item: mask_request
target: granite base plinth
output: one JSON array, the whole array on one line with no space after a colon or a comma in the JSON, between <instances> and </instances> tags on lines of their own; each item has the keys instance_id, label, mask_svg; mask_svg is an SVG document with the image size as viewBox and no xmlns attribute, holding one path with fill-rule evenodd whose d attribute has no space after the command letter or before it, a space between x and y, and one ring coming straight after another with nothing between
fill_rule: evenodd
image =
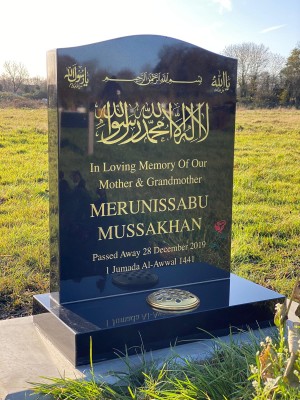
<instances>
[{"instance_id":1,"label":"granite base plinth","mask_svg":"<svg viewBox=\"0 0 300 400\"><path fill-rule=\"evenodd\" d=\"M90 337L93 344L93 361L96 362L115 357L126 349L129 354L133 354L142 344L146 351L153 350L188 341L193 341L214 336L223 336L236 330L251 328L255 329L270 326L273 322L275 303L284 301L284 296L232 274L229 279L207 282L184 286L183 290L188 290L200 298L200 305L194 310L182 312L166 312L154 309L145 301L151 290L106 298L76 302L60 305L52 299L51 294L45 294L34 296L33 321L38 328L75 366L88 364L90 360Z\"/></svg>"}]
</instances>

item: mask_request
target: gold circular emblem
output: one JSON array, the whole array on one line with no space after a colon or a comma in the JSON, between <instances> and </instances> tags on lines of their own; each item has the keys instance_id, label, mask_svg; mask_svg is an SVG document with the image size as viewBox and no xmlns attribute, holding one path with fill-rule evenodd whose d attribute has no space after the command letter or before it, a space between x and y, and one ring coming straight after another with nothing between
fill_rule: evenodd
<instances>
[{"instance_id":1,"label":"gold circular emblem","mask_svg":"<svg viewBox=\"0 0 300 400\"><path fill-rule=\"evenodd\" d=\"M152 293L147 297L147 301L149 305L157 309L176 311L188 310L194 308L200 304L199 298L193 294L191 292L179 289L162 289Z\"/></svg>"}]
</instances>

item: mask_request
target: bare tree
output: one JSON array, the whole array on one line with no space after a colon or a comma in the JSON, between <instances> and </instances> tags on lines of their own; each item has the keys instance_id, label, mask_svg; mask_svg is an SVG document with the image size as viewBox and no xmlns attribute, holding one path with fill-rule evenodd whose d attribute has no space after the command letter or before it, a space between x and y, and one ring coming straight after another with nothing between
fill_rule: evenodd
<instances>
[{"instance_id":1,"label":"bare tree","mask_svg":"<svg viewBox=\"0 0 300 400\"><path fill-rule=\"evenodd\" d=\"M27 80L27 84L31 86L35 91L42 91L46 92L47 90L47 81L46 79L39 76L34 76L36 77L31 77L28 79Z\"/></svg>"},{"instance_id":2,"label":"bare tree","mask_svg":"<svg viewBox=\"0 0 300 400\"><path fill-rule=\"evenodd\" d=\"M16 93L22 84L26 82L29 77L29 74L25 66L21 63L17 63L13 61L6 61L3 66L4 70L3 79L5 80L6 84L10 86L13 92Z\"/></svg>"},{"instance_id":3,"label":"bare tree","mask_svg":"<svg viewBox=\"0 0 300 400\"><path fill-rule=\"evenodd\" d=\"M232 57L238 59L238 86L239 84L241 98L246 97L252 97L256 90L259 76L264 70L267 65L270 58L270 54L269 49L262 44L258 45L250 42L251 43L245 43L227 46L223 52L226 56Z\"/></svg>"},{"instance_id":4,"label":"bare tree","mask_svg":"<svg viewBox=\"0 0 300 400\"><path fill-rule=\"evenodd\" d=\"M275 77L279 77L282 69L283 69L286 63L286 58L279 54L275 53L270 53L269 61L268 62L267 66L267 70L270 74L270 75Z\"/></svg>"}]
</instances>

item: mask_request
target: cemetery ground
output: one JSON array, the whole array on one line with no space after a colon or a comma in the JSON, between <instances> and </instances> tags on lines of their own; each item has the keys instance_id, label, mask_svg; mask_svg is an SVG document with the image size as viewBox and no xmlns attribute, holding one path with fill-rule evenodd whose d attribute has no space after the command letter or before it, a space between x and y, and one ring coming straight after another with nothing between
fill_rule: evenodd
<instances>
[{"instance_id":1,"label":"cemetery ground","mask_svg":"<svg viewBox=\"0 0 300 400\"><path fill-rule=\"evenodd\" d=\"M299 155L300 111L291 109L257 110L238 109L236 124L232 241L232 271L239 275L285 295L290 296L300 268L300 239L299 186L300 174ZM48 172L47 123L47 109L0 109L0 319L30 315L33 294L47 292L49 287ZM260 386L260 377L254 366L252 370L253 376L249 381L249 364L256 364L255 355L260 346L254 338L244 346L218 343L208 363L200 365L186 362L180 369L172 360L167 360L165 365L159 367L154 363L142 364L140 369L134 371L128 363L128 374L122 376L124 385L116 387L96 383L95 379L88 383L61 379L48 379L49 386L38 385L37 393L52 393L54 399L151 399L249 399L269 399L270 392L255 396L253 382ZM278 353L280 362L285 362L280 355L285 354L281 335L274 339L274 348ZM299 395L298 389L286 392L283 386L280 398L297 399Z\"/></svg>"}]
</instances>

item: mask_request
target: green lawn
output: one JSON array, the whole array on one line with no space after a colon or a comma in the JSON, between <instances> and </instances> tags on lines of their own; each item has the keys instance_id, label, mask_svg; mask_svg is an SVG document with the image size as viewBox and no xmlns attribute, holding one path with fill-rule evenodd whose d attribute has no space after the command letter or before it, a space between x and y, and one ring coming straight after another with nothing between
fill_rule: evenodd
<instances>
[{"instance_id":1,"label":"green lawn","mask_svg":"<svg viewBox=\"0 0 300 400\"><path fill-rule=\"evenodd\" d=\"M0 115L0 252L0 315L3 319L9 314L17 315L30 313L33 293L48 291L49 253L48 240L49 236L48 227L48 186L47 145L47 114L46 110L1 109Z\"/></svg>"},{"instance_id":2,"label":"green lawn","mask_svg":"<svg viewBox=\"0 0 300 400\"><path fill-rule=\"evenodd\" d=\"M233 271L240 275L286 295L290 295L296 275L300 273L300 192L299 188L300 176L300 111L290 110L249 110L237 112L236 132L233 209L233 220L232 267Z\"/></svg>"},{"instance_id":3,"label":"green lawn","mask_svg":"<svg viewBox=\"0 0 300 400\"><path fill-rule=\"evenodd\" d=\"M233 216L232 270L239 275L247 278L289 296L300 268L299 238L300 234L299 191L300 169L299 143L300 125L300 111L282 109L280 110L238 110L236 128ZM47 113L45 109L30 110L12 109L0 109L0 318L30 314L33 294L48 291L49 255L48 236L48 188Z\"/></svg>"}]
</instances>

